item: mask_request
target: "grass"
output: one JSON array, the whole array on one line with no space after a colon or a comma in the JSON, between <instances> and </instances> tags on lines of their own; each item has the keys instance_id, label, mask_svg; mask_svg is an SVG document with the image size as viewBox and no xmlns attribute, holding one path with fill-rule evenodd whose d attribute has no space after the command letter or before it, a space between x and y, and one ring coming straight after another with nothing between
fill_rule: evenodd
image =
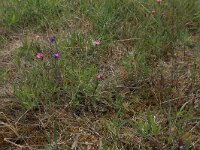
<instances>
[{"instance_id":1,"label":"grass","mask_svg":"<svg viewBox=\"0 0 200 150\"><path fill-rule=\"evenodd\" d=\"M26 27L34 27L34 28L43 30L47 28L52 28L50 27L59 23L56 21L52 21L59 18L61 18L58 20L62 22L62 17L64 14L67 15L67 11L64 12L64 9L60 0L53 1L49 0L43 2L38 0L34 1L34 0L23 1L16 0L12 1L3 1L2 13L4 14L2 18L4 28L9 30L10 29L22 29ZM53 23L55 24L50 24Z\"/></svg>"},{"instance_id":2,"label":"grass","mask_svg":"<svg viewBox=\"0 0 200 150\"><path fill-rule=\"evenodd\" d=\"M159 3L155 0L144 1L130 0L91 1L51 0L40 1L32 0L23 1L17 0L7 1L3 0L0 5L2 9L0 13L2 28L0 60L4 60L0 65L0 85L4 86L9 84L14 91L8 94L15 98L9 101L2 97L2 107L0 111L3 115L1 119L0 146L4 149L20 148L29 149L88 149L116 150L143 149L196 149L200 148L199 133L199 87L200 83L199 76L199 40L200 12L198 0L170 0ZM15 50L6 55L9 48L15 41L16 36L23 43L13 49Z\"/></svg>"}]
</instances>

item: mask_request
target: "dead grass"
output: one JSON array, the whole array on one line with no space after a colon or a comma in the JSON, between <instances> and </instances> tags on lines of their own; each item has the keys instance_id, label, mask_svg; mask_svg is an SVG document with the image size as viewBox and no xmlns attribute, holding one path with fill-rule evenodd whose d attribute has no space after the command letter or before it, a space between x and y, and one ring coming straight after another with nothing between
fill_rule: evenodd
<instances>
[{"instance_id":1,"label":"dead grass","mask_svg":"<svg viewBox=\"0 0 200 150\"><path fill-rule=\"evenodd\" d=\"M115 117L115 112L108 114L108 109L104 109L93 114L93 113L83 110L66 106L54 104L52 108L48 110L42 106L35 110L29 111L24 111L13 97L13 92L11 87L15 72L13 66L11 59L12 54L16 48L20 47L21 43L21 40L14 40L9 46L9 48L1 52L1 66L6 67L10 73L10 80L6 82L8 86L3 85L1 92L1 106L0 110L1 114L0 123L1 127L0 138L0 146L4 149L44 149L44 143L51 145L51 148L55 146L54 140L52 142L53 132L52 121L56 124L58 140L57 143L61 150L64 146L68 145L68 149L72 146L76 146L80 149L86 149L90 144L95 149L99 149L103 139L104 140L112 141L112 137L109 136L103 120ZM119 45L119 47L112 49L110 54L101 67L106 73L106 74L119 75L120 82L116 82L116 86L118 86L118 92L122 93L127 99L123 104L124 105L123 114L134 122L140 119L141 113L146 111L146 109L151 109L161 126L165 127L167 122L168 122L160 110L169 107L169 103L175 110L179 110L184 104L188 109L193 108L191 111L192 115L198 115L199 111L199 104L198 100L200 96L196 88L199 77L198 72L195 77L196 81L191 83L191 69L194 65L194 62L198 62L191 53L192 49L187 49L183 52L182 50L178 50L175 59L172 59L167 62L159 62L157 70L161 67L165 68L160 76L152 76L151 78L135 82L130 80L126 69L120 67L117 63L123 54L123 45ZM151 147L164 149L168 148L160 142L162 137L148 137L148 142L141 137L133 134L128 136L124 135L119 136L118 142L124 142L133 143L142 149L147 149ZM188 134L193 142L194 149L198 149L199 145L199 122L195 120L187 123ZM182 75L174 79L171 78L173 69L175 70L174 66L182 70ZM171 132L176 132L178 127L175 124L173 128L166 127L166 133L162 133L167 135ZM32 35L28 40L42 40L44 36ZM132 132L132 128L128 126L121 129L121 132L127 133ZM51 143L46 143L46 137L48 134L51 138ZM130 98L134 98L133 104L129 104ZM112 81L106 80L103 84L108 84ZM167 99L162 98L163 95L168 95ZM200 67L197 63L195 67ZM102 88L108 86L102 85ZM158 93L157 91L162 91L162 93ZM145 98L143 96L145 90ZM149 98L144 101L147 96ZM173 86L175 88L169 88Z\"/></svg>"},{"instance_id":2,"label":"dead grass","mask_svg":"<svg viewBox=\"0 0 200 150\"><path fill-rule=\"evenodd\" d=\"M138 62L133 57L128 61L127 54L134 53L133 43L142 40L138 38L128 39L122 39L114 41L103 41L106 43L105 50L101 54L96 63L100 72L107 74L100 84L101 102L98 102L96 107L84 106L80 106L74 107L64 101L58 102L52 102L51 107L45 107L45 105L41 105L31 110L25 110L18 102L14 94L13 85L18 79L17 72L13 59L17 49L22 46L23 41L32 42L36 42L46 46L48 37L55 33L61 37L65 37L68 33L76 31L86 35L93 31L94 25L86 17L82 16L67 21L66 27L63 27L56 31L50 29L45 33L34 33L29 30L25 30L20 33L11 32L6 34L2 32L6 37L9 33L7 44L3 45L0 54L0 67L6 74L0 81L0 149L5 150L14 149L19 150L48 149L56 149L56 145L59 150L66 149L78 149L82 150L86 149L103 150L115 149L116 145L124 149L144 149L179 149L187 140L191 141L189 149L199 149L200 145L200 125L199 118L200 80L199 52L194 49L198 49L199 37L193 35L189 37L186 45L176 45L174 54L166 54L166 57L152 64L151 69L151 75L145 78L142 77L138 71ZM147 116L150 111L153 116L160 131L158 135L153 135L150 130L144 135L138 134L134 125L141 121L148 122ZM123 98L123 102L119 106L115 103L118 95ZM124 60L132 65L130 68L123 64ZM112 99L112 103L108 100Z\"/></svg>"}]
</instances>

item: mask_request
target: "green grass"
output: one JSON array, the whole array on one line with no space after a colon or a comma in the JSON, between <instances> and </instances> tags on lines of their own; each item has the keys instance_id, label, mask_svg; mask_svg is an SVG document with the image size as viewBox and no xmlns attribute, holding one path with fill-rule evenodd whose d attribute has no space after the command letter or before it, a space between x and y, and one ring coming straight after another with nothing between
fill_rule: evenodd
<instances>
[{"instance_id":1,"label":"green grass","mask_svg":"<svg viewBox=\"0 0 200 150\"><path fill-rule=\"evenodd\" d=\"M35 30L44 30L53 28L60 25L66 21L64 17L69 16L70 16L69 11L69 10L64 8L65 4L62 0L54 0L56 1L48 0L44 1L36 0L27 0L29 1L23 0L11 0L7 1L2 1L3 4L1 12L2 12L2 20L4 28L9 30L10 29L16 30L23 29L27 27L31 28L35 28Z\"/></svg>"},{"instance_id":2,"label":"green grass","mask_svg":"<svg viewBox=\"0 0 200 150\"><path fill-rule=\"evenodd\" d=\"M199 87L200 83L199 76L199 52L200 2L196 0L173 0L163 1L159 4L154 0L122 0L97 0L93 1L73 0L47 0L43 1L37 0L12 0L2 2L1 15L4 34L10 36L17 34L21 31L44 34L42 40L32 40L23 38L22 46L16 50L12 57L12 61L15 66L13 86L16 99L25 114L32 116L43 130L42 135L46 142L37 142L37 135L33 139L45 149L59 149L76 145L80 150L89 147L87 142L92 143L93 149L101 148L106 150L152 149L196 149L200 146L199 139ZM51 36L56 36L55 42L48 41ZM0 75L4 79L6 74L2 68ZM41 59L36 58L39 52L45 56ZM55 52L61 55L60 60L54 57ZM101 41L99 45L93 45L95 40ZM103 74L102 78L98 79L97 74ZM97 138L96 142L91 142L91 138ZM72 141L70 134L75 134ZM6 41L4 37L2 36L1 41ZM90 131L90 139L87 138ZM81 130L85 131L83 135ZM74 119L71 114L75 115Z\"/></svg>"}]
</instances>

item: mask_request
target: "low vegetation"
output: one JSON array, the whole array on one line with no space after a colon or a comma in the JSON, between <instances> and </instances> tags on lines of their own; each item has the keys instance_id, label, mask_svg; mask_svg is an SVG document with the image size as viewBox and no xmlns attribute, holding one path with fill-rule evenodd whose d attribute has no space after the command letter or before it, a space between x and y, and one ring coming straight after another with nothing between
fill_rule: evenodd
<instances>
[{"instance_id":1,"label":"low vegetation","mask_svg":"<svg viewBox=\"0 0 200 150\"><path fill-rule=\"evenodd\" d=\"M1 42L0 61L0 97L1 101L0 114L0 145L1 149L31 149L62 150L68 149L105 150L156 149L185 150L196 149L200 148L199 133L200 114L199 107L200 67L199 63L200 57L200 29L200 0L194 0L101 0L90 1L76 0L1 0L0 5Z\"/></svg>"}]
</instances>

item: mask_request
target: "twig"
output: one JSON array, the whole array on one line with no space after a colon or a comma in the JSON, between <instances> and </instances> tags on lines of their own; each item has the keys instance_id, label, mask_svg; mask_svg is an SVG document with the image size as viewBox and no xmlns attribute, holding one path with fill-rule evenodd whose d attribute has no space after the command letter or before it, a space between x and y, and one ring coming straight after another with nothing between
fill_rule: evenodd
<instances>
[{"instance_id":1,"label":"twig","mask_svg":"<svg viewBox=\"0 0 200 150\"><path fill-rule=\"evenodd\" d=\"M7 138L4 138L4 141L9 143L13 145L22 149L24 147L22 146L17 144L11 141Z\"/></svg>"},{"instance_id":2,"label":"twig","mask_svg":"<svg viewBox=\"0 0 200 150\"><path fill-rule=\"evenodd\" d=\"M19 136L19 135L16 130L13 126L1 121L0 124L4 125L4 126L9 128L10 129L17 135L15 136Z\"/></svg>"},{"instance_id":3,"label":"twig","mask_svg":"<svg viewBox=\"0 0 200 150\"><path fill-rule=\"evenodd\" d=\"M120 42L127 41L136 40L140 40L142 38L131 38L127 39L124 39L112 41L115 42Z\"/></svg>"},{"instance_id":4,"label":"twig","mask_svg":"<svg viewBox=\"0 0 200 150\"><path fill-rule=\"evenodd\" d=\"M16 123L15 121L15 126L20 120L29 110L26 110L28 111L24 111L26 112L20 116L17 121Z\"/></svg>"},{"instance_id":5,"label":"twig","mask_svg":"<svg viewBox=\"0 0 200 150\"><path fill-rule=\"evenodd\" d=\"M181 99L192 97L194 96L194 98L199 98L200 96L200 95L196 96L192 95L189 96L179 97L165 101L160 104L163 104L174 101Z\"/></svg>"}]
</instances>

